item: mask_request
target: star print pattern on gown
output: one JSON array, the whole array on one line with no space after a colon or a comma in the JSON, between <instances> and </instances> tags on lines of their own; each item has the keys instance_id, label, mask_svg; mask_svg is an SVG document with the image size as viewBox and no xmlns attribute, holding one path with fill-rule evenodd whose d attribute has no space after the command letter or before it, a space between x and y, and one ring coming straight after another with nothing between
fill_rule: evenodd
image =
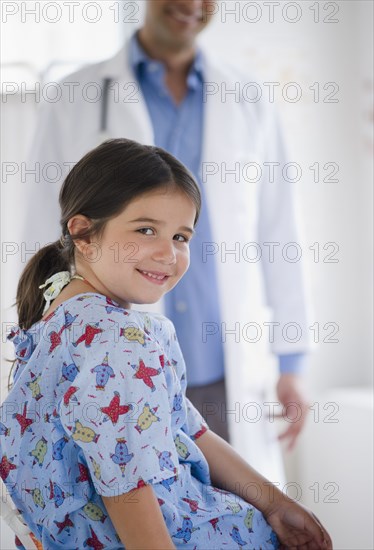
<instances>
[{"instance_id":1,"label":"star print pattern on gown","mask_svg":"<svg viewBox=\"0 0 374 550\"><path fill-rule=\"evenodd\" d=\"M208 463L195 442L209 427L185 395L186 383L185 366L172 323L166 317L124 309L99 294L89 293L76 296L60 305L46 320L37 323L26 332L15 326L8 337L14 342L17 359L12 390L0 409L0 473L17 507L44 549L123 549L103 503L102 496L115 496L152 483L166 524L175 546L190 549L271 549L279 547L276 536L259 511L234 494L211 486Z\"/></svg>"}]
</instances>

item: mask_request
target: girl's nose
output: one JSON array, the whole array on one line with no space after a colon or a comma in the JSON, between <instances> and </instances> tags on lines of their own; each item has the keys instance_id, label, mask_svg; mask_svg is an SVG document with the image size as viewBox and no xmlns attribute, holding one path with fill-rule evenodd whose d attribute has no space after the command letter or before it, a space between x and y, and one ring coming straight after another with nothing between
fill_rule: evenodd
<instances>
[{"instance_id":1,"label":"girl's nose","mask_svg":"<svg viewBox=\"0 0 374 550\"><path fill-rule=\"evenodd\" d=\"M166 240L159 240L157 244L156 248L153 254L153 258L154 260L164 264L176 264L176 257L175 250L173 242Z\"/></svg>"}]
</instances>

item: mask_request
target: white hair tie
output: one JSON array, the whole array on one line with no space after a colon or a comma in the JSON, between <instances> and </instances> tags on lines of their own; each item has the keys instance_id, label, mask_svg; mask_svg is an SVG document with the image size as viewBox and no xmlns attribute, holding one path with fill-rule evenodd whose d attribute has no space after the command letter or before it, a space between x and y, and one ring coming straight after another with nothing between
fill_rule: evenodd
<instances>
[{"instance_id":1,"label":"white hair tie","mask_svg":"<svg viewBox=\"0 0 374 550\"><path fill-rule=\"evenodd\" d=\"M79 275L73 275L72 277L69 271L63 271L57 273L53 275L45 281L45 283L39 286L40 289L44 288L50 285L43 294L44 299L46 302L43 312L43 314L47 311L49 307L51 302L58 296L63 288L73 279L77 279L84 280L84 278Z\"/></svg>"}]
</instances>

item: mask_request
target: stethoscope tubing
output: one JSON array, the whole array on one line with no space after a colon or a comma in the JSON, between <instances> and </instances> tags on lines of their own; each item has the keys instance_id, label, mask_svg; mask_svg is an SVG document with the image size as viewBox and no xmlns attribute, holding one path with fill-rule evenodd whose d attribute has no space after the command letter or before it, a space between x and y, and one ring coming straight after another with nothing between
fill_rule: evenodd
<instances>
[{"instance_id":1,"label":"stethoscope tubing","mask_svg":"<svg viewBox=\"0 0 374 550\"><path fill-rule=\"evenodd\" d=\"M101 105L100 122L100 135L106 135L108 115L108 103L109 91L109 87L111 83L111 78L103 78L103 93Z\"/></svg>"}]
</instances>

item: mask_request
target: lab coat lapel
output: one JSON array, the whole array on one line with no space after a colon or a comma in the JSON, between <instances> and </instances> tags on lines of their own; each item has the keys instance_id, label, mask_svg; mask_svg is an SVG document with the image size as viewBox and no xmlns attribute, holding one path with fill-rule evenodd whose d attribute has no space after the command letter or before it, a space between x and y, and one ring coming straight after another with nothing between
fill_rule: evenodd
<instances>
[{"instance_id":1,"label":"lab coat lapel","mask_svg":"<svg viewBox=\"0 0 374 550\"><path fill-rule=\"evenodd\" d=\"M261 162L261 133L256 126L255 110L242 105L231 96L223 97L221 93L223 84L232 91L238 83L234 74L223 72L215 62L207 59L204 135L203 143L202 180L208 200L214 245L218 251L214 258L216 263L219 287L222 325L221 331L238 329L238 335L228 334L224 344L227 389L230 403L239 402L247 398L249 380L253 391L256 386L262 387L264 371L263 367L268 360L268 354L263 340L253 345L243 345L243 328L249 322L257 322L260 326L267 315L263 300L262 276L259 262L248 262L243 255L246 245L258 241L257 226L259 183L249 183L244 180L242 171L247 162ZM233 439L238 443L235 423L230 421L230 426ZM240 168L237 174L230 174L229 170L234 170L235 166ZM238 254L225 254L225 250L238 252ZM217 170L215 176L208 175Z\"/></svg>"},{"instance_id":2,"label":"lab coat lapel","mask_svg":"<svg viewBox=\"0 0 374 550\"><path fill-rule=\"evenodd\" d=\"M108 137L114 138L125 137L146 144L154 144L154 138L152 124L147 109L145 101L139 85L128 60L129 56L129 41L125 45L116 55L101 66L100 75L102 79L110 77L112 90L109 95L108 116L108 126L107 131ZM110 109L112 103L118 103L117 108Z\"/></svg>"}]
</instances>

